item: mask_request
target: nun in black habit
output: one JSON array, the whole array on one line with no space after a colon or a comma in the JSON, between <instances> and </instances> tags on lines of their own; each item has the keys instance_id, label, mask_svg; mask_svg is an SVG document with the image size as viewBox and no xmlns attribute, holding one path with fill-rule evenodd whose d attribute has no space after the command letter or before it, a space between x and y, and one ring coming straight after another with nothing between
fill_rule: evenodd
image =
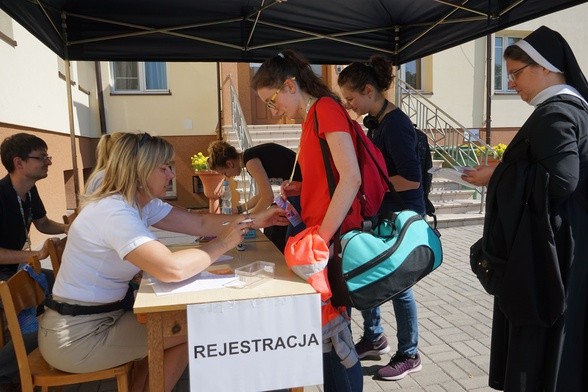
<instances>
[{"instance_id":1,"label":"nun in black habit","mask_svg":"<svg viewBox=\"0 0 588 392\"><path fill-rule=\"evenodd\" d=\"M495 295L492 331L489 383L491 388L512 392L575 392L588 391L588 139L588 84L569 45L559 33L543 26L508 48L504 52L510 87L535 109L508 146L498 167L479 166L463 175L463 179L477 185L488 185L488 200L484 233L488 251L505 261L501 291Z\"/></svg>"}]
</instances>

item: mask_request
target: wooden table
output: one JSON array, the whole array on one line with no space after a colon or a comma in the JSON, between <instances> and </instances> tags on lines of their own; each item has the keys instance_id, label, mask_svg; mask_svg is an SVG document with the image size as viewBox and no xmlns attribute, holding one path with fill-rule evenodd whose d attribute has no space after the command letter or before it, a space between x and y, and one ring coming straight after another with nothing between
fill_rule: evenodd
<instances>
[{"instance_id":1,"label":"wooden table","mask_svg":"<svg viewBox=\"0 0 588 392\"><path fill-rule=\"evenodd\" d=\"M273 244L262 234L258 232L258 238L245 241L245 251L239 251L234 249L227 253L234 258L229 262L222 265L237 268L258 260L274 262L276 267L274 279L267 281L260 285L254 287L242 289L226 288L187 293L182 293L156 296L150 282L143 278L134 305L134 311L140 321L146 323L148 339L148 352L149 382L150 390L155 392L164 390L163 360L163 338L171 336L187 336L187 320L186 309L188 304L193 304L262 298L309 294L316 293L313 288L289 270L283 256ZM174 245L167 245L170 249L175 250L198 245L178 244L176 240ZM303 388L295 388L290 391L303 391Z\"/></svg>"}]
</instances>

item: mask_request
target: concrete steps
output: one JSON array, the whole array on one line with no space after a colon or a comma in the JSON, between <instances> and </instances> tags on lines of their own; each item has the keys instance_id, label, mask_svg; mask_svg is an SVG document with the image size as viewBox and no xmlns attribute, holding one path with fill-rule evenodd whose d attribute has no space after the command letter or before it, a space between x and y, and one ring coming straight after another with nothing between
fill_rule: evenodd
<instances>
[{"instance_id":1,"label":"concrete steps","mask_svg":"<svg viewBox=\"0 0 588 392\"><path fill-rule=\"evenodd\" d=\"M436 209L438 228L480 224L484 222L484 210L480 204L480 196L472 189L442 178L434 178L429 196ZM284 125L249 125L248 130L254 145L272 142L281 144L296 151L298 147L300 133L301 129L299 124L286 124ZM236 135L228 125L225 130L225 140L238 147ZM442 167L443 160L433 160L433 167ZM237 190L243 190L241 179L234 178L238 181Z\"/></svg>"}]
</instances>

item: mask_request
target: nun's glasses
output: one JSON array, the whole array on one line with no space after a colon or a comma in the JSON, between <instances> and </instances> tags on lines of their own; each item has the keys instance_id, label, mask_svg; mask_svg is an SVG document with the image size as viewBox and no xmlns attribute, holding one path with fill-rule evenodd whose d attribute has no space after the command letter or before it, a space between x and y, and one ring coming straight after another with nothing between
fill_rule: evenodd
<instances>
[{"instance_id":1,"label":"nun's glasses","mask_svg":"<svg viewBox=\"0 0 588 392\"><path fill-rule=\"evenodd\" d=\"M515 82L518 76L516 76L526 68L532 64L528 64L526 65L508 73L507 75L510 82Z\"/></svg>"}]
</instances>

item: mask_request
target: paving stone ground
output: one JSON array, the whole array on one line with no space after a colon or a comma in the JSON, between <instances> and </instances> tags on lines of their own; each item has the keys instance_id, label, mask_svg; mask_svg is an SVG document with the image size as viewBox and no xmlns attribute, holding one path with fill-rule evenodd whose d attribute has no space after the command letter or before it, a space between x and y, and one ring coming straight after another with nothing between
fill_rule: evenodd
<instances>
[{"instance_id":1,"label":"paving stone ground","mask_svg":"<svg viewBox=\"0 0 588 392\"><path fill-rule=\"evenodd\" d=\"M409 392L425 391L430 392L488 392L493 391L487 384L492 307L492 297L486 294L469 268L469 248L482 234L482 225L440 228L444 254L443 264L434 272L415 285L414 292L418 304L419 320L419 348L424 370L409 375L399 381L384 381L373 378L378 368L388 363L391 354L386 354L378 360L362 360L364 375L364 392L404 391ZM396 325L391 302L382 306L382 317L386 333L393 352L396 345ZM114 382L108 381L80 385L64 389L67 392L104 392L117 391ZM354 311L352 329L356 342L360 338L362 331L362 320L359 312ZM188 372L185 372L174 392L189 392ZM322 386L305 387L305 392L323 392Z\"/></svg>"}]
</instances>

